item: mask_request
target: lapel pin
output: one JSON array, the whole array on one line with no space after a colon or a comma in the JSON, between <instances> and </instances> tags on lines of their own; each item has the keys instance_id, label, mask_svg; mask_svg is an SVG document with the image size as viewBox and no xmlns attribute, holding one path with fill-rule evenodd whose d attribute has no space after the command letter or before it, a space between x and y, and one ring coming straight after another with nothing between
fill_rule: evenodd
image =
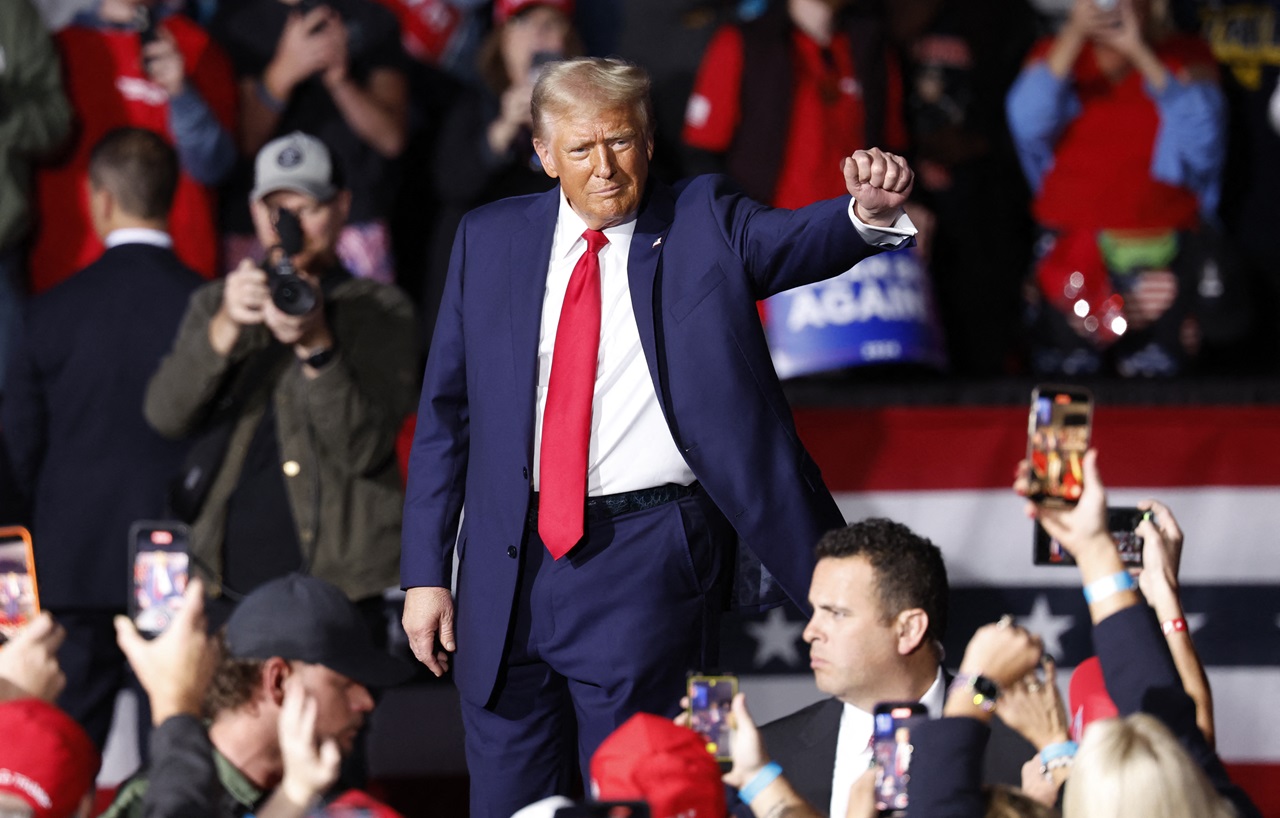
<instances>
[{"instance_id":1,"label":"lapel pin","mask_svg":"<svg viewBox=\"0 0 1280 818\"><path fill-rule=\"evenodd\" d=\"M663 240L662 237L658 237L650 247L655 248L661 245Z\"/></svg>"}]
</instances>

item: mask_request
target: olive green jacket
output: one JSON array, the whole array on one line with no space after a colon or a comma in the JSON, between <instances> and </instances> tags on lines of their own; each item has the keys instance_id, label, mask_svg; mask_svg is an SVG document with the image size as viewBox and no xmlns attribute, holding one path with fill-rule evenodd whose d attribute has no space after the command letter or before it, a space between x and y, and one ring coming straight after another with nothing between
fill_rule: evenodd
<instances>
[{"instance_id":1,"label":"olive green jacket","mask_svg":"<svg viewBox=\"0 0 1280 818\"><path fill-rule=\"evenodd\" d=\"M183 438L201 433L212 408L231 388L243 395L223 461L192 530L194 564L213 596L220 595L227 502L235 488L251 442L269 399L274 401L282 471L307 571L340 587L354 600L369 597L398 584L402 490L394 446L400 429L418 394L414 320L411 304L399 289L372 281L347 277L325 291L325 310L338 355L313 379L308 379L291 349L278 343L264 326L245 327L231 353L223 358L212 349L208 325L222 302L223 282L215 281L195 292L172 348L149 383L144 409L147 420L164 437ZM245 366L255 356L271 356L263 365ZM233 385L247 377L256 382L247 388Z\"/></svg>"},{"instance_id":2,"label":"olive green jacket","mask_svg":"<svg viewBox=\"0 0 1280 818\"><path fill-rule=\"evenodd\" d=\"M26 230L30 220L29 192L32 160L58 147L71 128L72 112L63 90L58 54L43 21L30 0L0 0L0 250L14 245Z\"/></svg>"}]
</instances>

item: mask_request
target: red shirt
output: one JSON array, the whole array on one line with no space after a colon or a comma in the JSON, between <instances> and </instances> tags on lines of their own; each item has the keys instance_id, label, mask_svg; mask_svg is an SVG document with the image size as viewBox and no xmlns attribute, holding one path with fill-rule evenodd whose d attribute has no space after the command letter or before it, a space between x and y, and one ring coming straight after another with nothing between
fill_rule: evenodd
<instances>
[{"instance_id":1,"label":"red shirt","mask_svg":"<svg viewBox=\"0 0 1280 818\"><path fill-rule=\"evenodd\" d=\"M1149 173L1160 119L1157 107L1147 91L1141 73L1132 68L1116 82L1106 77L1099 68L1092 45L1087 43L1073 66L1072 78L1081 106L1081 114L1065 128L1054 150L1054 163L1045 176L1033 209L1038 222L1056 228L1113 229L1191 228L1197 223L1198 204L1193 191L1154 180ZM1157 56L1172 74L1191 64L1213 65L1213 57L1206 44L1195 37L1170 37L1156 47ZM1052 41L1043 41L1032 51L1030 60L1042 59Z\"/></svg>"},{"instance_id":2,"label":"red shirt","mask_svg":"<svg viewBox=\"0 0 1280 818\"><path fill-rule=\"evenodd\" d=\"M79 122L71 154L60 164L43 168L36 175L35 196L40 222L30 260L30 280L33 291L39 293L66 279L98 257L104 249L93 228L88 209L88 165L91 148L107 132L122 125L152 129L174 143L168 122L169 107L167 94L143 73L138 34L134 31L71 26L57 34L68 96ZM188 79L224 127L234 135L237 89L229 61L196 23L180 16L170 16L162 24L174 37L185 64ZM191 267L209 278L218 273L218 242L215 219L215 191L198 182L185 172L181 173L169 223L177 255Z\"/></svg>"},{"instance_id":3,"label":"red shirt","mask_svg":"<svg viewBox=\"0 0 1280 818\"><path fill-rule=\"evenodd\" d=\"M786 150L782 157L773 206L795 209L823 199L848 194L840 169L840 161L857 149L871 147L865 144L862 89L855 72L849 39L842 33L835 35L826 54L816 42L798 30L792 32L793 89ZM717 153L727 151L741 122L739 101L743 66L743 39L739 28L725 25L715 34L704 56L686 114L683 138L688 145ZM886 149L906 145L906 129L903 121L901 76L892 62L887 70L885 127Z\"/></svg>"}]
</instances>

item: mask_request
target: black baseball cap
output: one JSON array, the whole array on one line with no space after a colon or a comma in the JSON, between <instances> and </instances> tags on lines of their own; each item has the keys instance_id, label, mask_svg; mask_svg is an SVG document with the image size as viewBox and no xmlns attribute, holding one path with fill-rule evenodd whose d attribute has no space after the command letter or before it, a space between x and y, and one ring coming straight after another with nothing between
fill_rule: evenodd
<instances>
[{"instance_id":1,"label":"black baseball cap","mask_svg":"<svg viewBox=\"0 0 1280 818\"><path fill-rule=\"evenodd\" d=\"M414 671L409 665L374 646L365 622L355 605L335 586L319 578L295 573L269 581L248 594L237 606L227 623L225 641L230 655L242 659L267 659L273 657L322 665L367 687L389 687L407 681Z\"/></svg>"}]
</instances>

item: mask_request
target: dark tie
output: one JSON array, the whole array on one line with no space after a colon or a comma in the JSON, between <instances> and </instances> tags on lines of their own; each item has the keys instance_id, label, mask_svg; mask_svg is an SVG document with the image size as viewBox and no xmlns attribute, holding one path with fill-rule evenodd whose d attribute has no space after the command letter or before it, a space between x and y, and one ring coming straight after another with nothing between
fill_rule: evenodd
<instances>
[{"instance_id":1,"label":"dark tie","mask_svg":"<svg viewBox=\"0 0 1280 818\"><path fill-rule=\"evenodd\" d=\"M576 264L569 281L557 327L541 440L538 533L554 559L562 557L582 538L592 401L597 368L601 319L600 271L598 252L609 241L602 231L588 229L582 234L588 246Z\"/></svg>"}]
</instances>

